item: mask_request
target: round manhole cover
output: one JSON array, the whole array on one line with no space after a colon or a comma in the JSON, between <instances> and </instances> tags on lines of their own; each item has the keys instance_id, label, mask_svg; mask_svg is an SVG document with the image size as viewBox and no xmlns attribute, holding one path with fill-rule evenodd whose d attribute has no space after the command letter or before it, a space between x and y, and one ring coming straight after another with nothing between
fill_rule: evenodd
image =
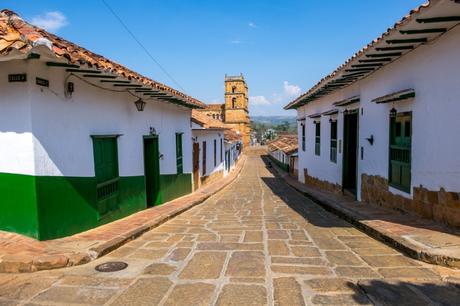
<instances>
[{"instance_id":1,"label":"round manhole cover","mask_svg":"<svg viewBox=\"0 0 460 306\"><path fill-rule=\"evenodd\" d=\"M114 272L122 270L127 268L128 266L128 264L124 262L106 262L95 267L96 270L100 272Z\"/></svg>"}]
</instances>

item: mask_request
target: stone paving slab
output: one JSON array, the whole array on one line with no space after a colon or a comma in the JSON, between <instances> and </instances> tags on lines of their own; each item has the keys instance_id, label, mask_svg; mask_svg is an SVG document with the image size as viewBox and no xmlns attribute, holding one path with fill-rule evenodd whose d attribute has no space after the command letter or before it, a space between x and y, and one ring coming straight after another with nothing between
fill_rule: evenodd
<instances>
[{"instance_id":1,"label":"stone paving slab","mask_svg":"<svg viewBox=\"0 0 460 306\"><path fill-rule=\"evenodd\" d=\"M434 264L456 268L460 268L460 231L412 214L402 214L396 211L378 206L362 203L348 197L313 188L301 183L273 164L272 169L292 187L324 208L357 227L358 229L415 259ZM360 243L356 242L344 242L349 245L353 244L358 247ZM363 241L362 246L367 244Z\"/></svg>"},{"instance_id":2,"label":"stone paving slab","mask_svg":"<svg viewBox=\"0 0 460 306\"><path fill-rule=\"evenodd\" d=\"M127 217L85 232L64 238L46 241L40 241L18 234L0 231L0 273L20 273L54 269L84 264L118 249L125 244L155 228L178 215L201 203L224 188L236 179L240 173L247 158L243 155L237 165L227 177L200 189L193 193L155 207L144 210ZM161 250L157 255L144 251L145 255L137 253L131 256L136 257L143 257L153 258L162 256ZM174 243L174 241L160 242L165 247ZM158 243L152 242L149 247L154 248L161 247ZM131 250L123 250L118 253L128 252ZM176 230L180 233L180 227Z\"/></svg>"},{"instance_id":3,"label":"stone paving slab","mask_svg":"<svg viewBox=\"0 0 460 306\"><path fill-rule=\"evenodd\" d=\"M454 280L460 281L460 270L416 261L372 238L292 189L279 177L274 175L266 168L259 155L248 154L248 161L236 181L210 198L114 251L85 265L28 273L8 274L0 273L0 305L239 305L287 305L458 305L460 286ZM95 271L95 266L110 261L121 261L129 264L125 270L106 273ZM333 245L323 243L328 239L335 241Z\"/></svg>"}]
</instances>

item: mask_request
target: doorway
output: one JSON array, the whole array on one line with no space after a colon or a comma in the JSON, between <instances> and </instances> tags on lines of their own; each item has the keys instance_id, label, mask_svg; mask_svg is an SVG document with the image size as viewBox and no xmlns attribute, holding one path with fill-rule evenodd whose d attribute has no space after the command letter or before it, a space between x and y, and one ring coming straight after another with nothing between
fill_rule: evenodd
<instances>
[{"instance_id":1,"label":"doorway","mask_svg":"<svg viewBox=\"0 0 460 306\"><path fill-rule=\"evenodd\" d=\"M194 190L197 190L199 187L199 143L193 143L193 182Z\"/></svg>"},{"instance_id":2,"label":"doorway","mask_svg":"<svg viewBox=\"0 0 460 306\"><path fill-rule=\"evenodd\" d=\"M144 138L144 163L146 191L147 207L151 207L160 204L160 176L159 153L159 142L157 136L149 136Z\"/></svg>"},{"instance_id":3,"label":"doorway","mask_svg":"<svg viewBox=\"0 0 460 306\"><path fill-rule=\"evenodd\" d=\"M207 168L206 170L207 160L207 145L206 141L203 141L202 144L202 151L203 149L202 156L202 176L204 177L206 176Z\"/></svg>"},{"instance_id":4,"label":"doorway","mask_svg":"<svg viewBox=\"0 0 460 306\"><path fill-rule=\"evenodd\" d=\"M358 109L349 111L344 115L344 126L343 149L343 180L342 186L343 190L352 193L355 197L357 193L357 175L358 143Z\"/></svg>"}]
</instances>

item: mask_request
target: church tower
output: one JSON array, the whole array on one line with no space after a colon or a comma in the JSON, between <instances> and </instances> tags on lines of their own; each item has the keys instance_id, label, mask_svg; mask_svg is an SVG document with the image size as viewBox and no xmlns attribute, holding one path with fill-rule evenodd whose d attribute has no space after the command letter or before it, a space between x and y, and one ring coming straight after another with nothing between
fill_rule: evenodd
<instances>
[{"instance_id":1,"label":"church tower","mask_svg":"<svg viewBox=\"0 0 460 306\"><path fill-rule=\"evenodd\" d=\"M243 144L244 148L249 147L250 141L250 124L249 111L248 88L243 75L241 73L240 76L225 76L225 96L224 119L225 124L238 131L239 131L243 139Z\"/></svg>"}]
</instances>

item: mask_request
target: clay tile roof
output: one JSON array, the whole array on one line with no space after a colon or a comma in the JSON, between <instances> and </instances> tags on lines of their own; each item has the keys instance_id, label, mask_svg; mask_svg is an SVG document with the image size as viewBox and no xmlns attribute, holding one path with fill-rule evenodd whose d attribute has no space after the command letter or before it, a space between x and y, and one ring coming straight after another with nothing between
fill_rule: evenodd
<instances>
[{"instance_id":1,"label":"clay tile roof","mask_svg":"<svg viewBox=\"0 0 460 306\"><path fill-rule=\"evenodd\" d=\"M298 140L297 135L283 135L272 141L268 143L268 149L271 151L279 150L283 152L288 155L297 152L298 148Z\"/></svg>"},{"instance_id":2,"label":"clay tile roof","mask_svg":"<svg viewBox=\"0 0 460 306\"><path fill-rule=\"evenodd\" d=\"M218 120L213 119L205 113L197 110L192 110L192 121L202 126L203 128L208 129L226 129L225 124L222 122Z\"/></svg>"},{"instance_id":3,"label":"clay tile roof","mask_svg":"<svg viewBox=\"0 0 460 306\"><path fill-rule=\"evenodd\" d=\"M222 111L223 110L225 105L223 104L208 104L205 110L220 111Z\"/></svg>"},{"instance_id":4,"label":"clay tile roof","mask_svg":"<svg viewBox=\"0 0 460 306\"><path fill-rule=\"evenodd\" d=\"M206 108L205 104L198 100L163 84L143 76L125 67L66 40L28 23L12 11L5 9L0 11L0 56L5 56L16 53L23 54L25 59L37 44L49 44L50 51L57 58L66 60L69 64L84 65L108 72L116 74L121 77L136 81L148 87L167 92L177 98L182 105L193 108Z\"/></svg>"},{"instance_id":5,"label":"clay tile roof","mask_svg":"<svg viewBox=\"0 0 460 306\"><path fill-rule=\"evenodd\" d=\"M235 142L240 141L242 139L241 135L240 135L235 131L230 129L225 131L224 132L224 137L225 141L232 143Z\"/></svg>"},{"instance_id":6,"label":"clay tile roof","mask_svg":"<svg viewBox=\"0 0 460 306\"><path fill-rule=\"evenodd\" d=\"M322 79L318 83L305 93L301 95L283 108L288 109L294 109L328 94L334 91L350 85L358 81L379 69L378 67L369 71L355 74L346 71L352 69L354 64L359 64L361 59L365 59L369 51L379 51L377 47L392 47L390 36L400 39L414 38L403 34L404 30L413 30L413 27L418 27L417 29L429 28L429 26L423 27L423 22L419 19L420 17L427 18L445 17L446 14L452 16L460 14L460 6L457 0L428 0L428 2L419 6L404 17L385 32L381 36L374 40L356 53L333 72ZM455 21L446 21L437 23L436 27L445 28L446 31L455 27L459 23ZM445 33L442 31L439 33L425 34L430 36L426 36L428 42L435 39ZM379 67L383 67L412 50L401 51L401 55L397 56ZM440 17L439 12L444 6L443 12ZM418 43L414 48L416 48L422 43ZM437 9L433 8L438 4ZM348 76L349 80L344 81ZM361 64L361 68L365 70ZM433 9L431 14L431 7Z\"/></svg>"}]
</instances>

